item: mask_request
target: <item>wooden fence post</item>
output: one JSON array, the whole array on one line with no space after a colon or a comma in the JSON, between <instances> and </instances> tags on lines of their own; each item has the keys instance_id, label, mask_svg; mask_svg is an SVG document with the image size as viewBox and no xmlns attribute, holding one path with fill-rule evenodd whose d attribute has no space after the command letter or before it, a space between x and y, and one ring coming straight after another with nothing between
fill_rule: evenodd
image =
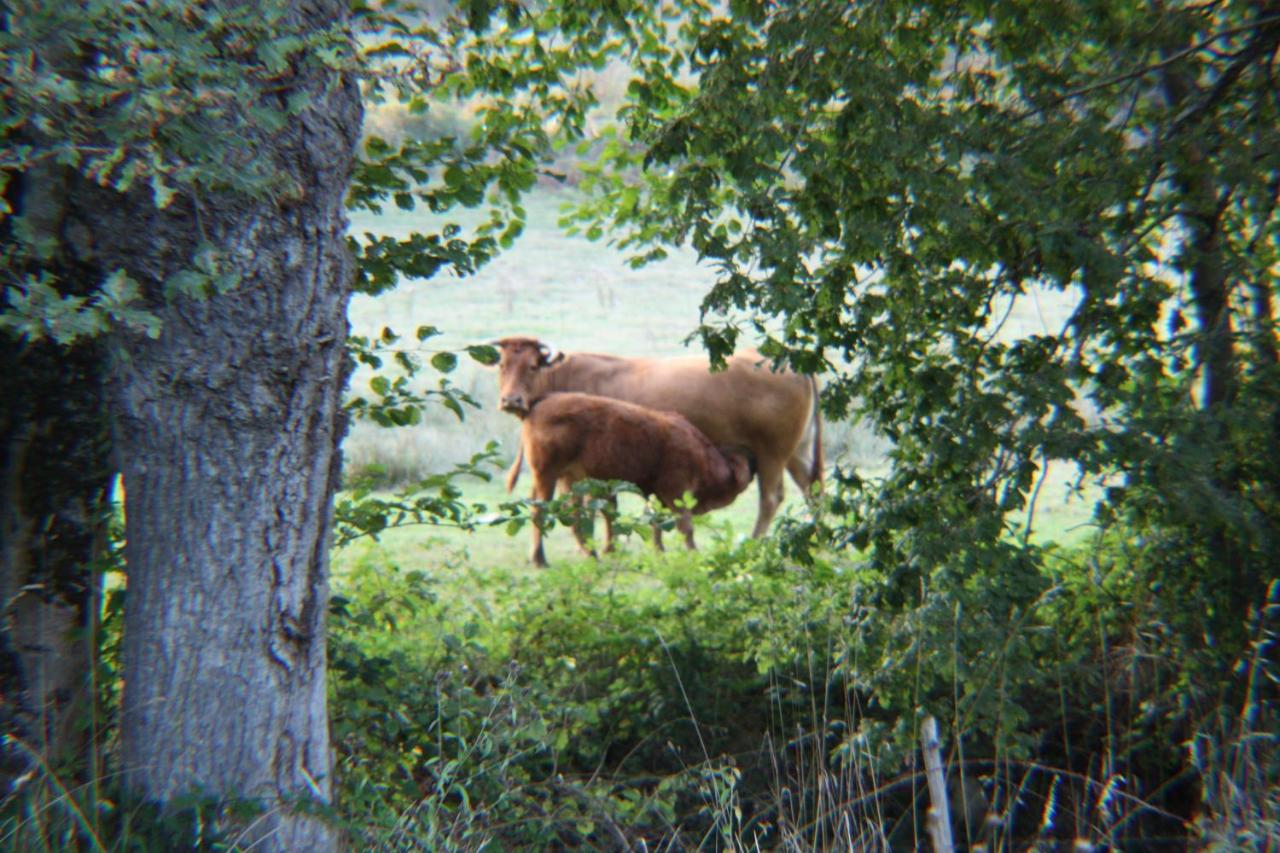
<instances>
[{"instance_id":1,"label":"wooden fence post","mask_svg":"<svg viewBox=\"0 0 1280 853\"><path fill-rule=\"evenodd\" d=\"M926 770L931 802L927 815L928 828L935 853L953 853L954 849L951 828L945 781L940 752L940 745L937 722L933 716L927 716L922 723L922 749Z\"/></svg>"}]
</instances>

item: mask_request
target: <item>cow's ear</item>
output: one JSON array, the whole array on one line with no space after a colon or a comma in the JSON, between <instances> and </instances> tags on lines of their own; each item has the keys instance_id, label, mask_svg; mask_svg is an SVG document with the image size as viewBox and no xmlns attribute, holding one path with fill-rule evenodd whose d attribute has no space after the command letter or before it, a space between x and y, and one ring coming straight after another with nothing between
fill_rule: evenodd
<instances>
[{"instance_id":1,"label":"cow's ear","mask_svg":"<svg viewBox=\"0 0 1280 853\"><path fill-rule=\"evenodd\" d=\"M558 363L564 359L564 353L549 345L541 342L538 346L540 357L539 366L551 366Z\"/></svg>"}]
</instances>

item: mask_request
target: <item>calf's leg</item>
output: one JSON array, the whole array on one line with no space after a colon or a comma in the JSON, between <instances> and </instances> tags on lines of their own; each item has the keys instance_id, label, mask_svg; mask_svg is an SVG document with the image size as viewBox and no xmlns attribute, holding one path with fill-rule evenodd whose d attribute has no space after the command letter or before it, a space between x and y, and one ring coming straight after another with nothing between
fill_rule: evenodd
<instances>
[{"instance_id":1,"label":"calf's leg","mask_svg":"<svg viewBox=\"0 0 1280 853\"><path fill-rule=\"evenodd\" d=\"M542 518L544 511L540 505L535 504L531 512L533 544L531 552L531 560L536 567L544 567L548 565L546 560L542 542L543 532L539 524ZM543 479L534 469L532 497L535 501L549 501L553 498L555 489L555 479Z\"/></svg>"},{"instance_id":2,"label":"calf's leg","mask_svg":"<svg viewBox=\"0 0 1280 853\"><path fill-rule=\"evenodd\" d=\"M687 547L691 550L696 550L693 537L692 514L692 509L688 507L678 507L663 500L662 502L665 508L677 514L676 527L683 534ZM653 539L655 548L659 551L664 551L661 528L656 521L653 525Z\"/></svg>"},{"instance_id":3,"label":"calf's leg","mask_svg":"<svg viewBox=\"0 0 1280 853\"><path fill-rule=\"evenodd\" d=\"M684 535L686 545L689 550L697 550L694 540L692 517L691 510L686 508L680 511L677 521L677 529L681 531Z\"/></svg>"},{"instance_id":4,"label":"calf's leg","mask_svg":"<svg viewBox=\"0 0 1280 853\"><path fill-rule=\"evenodd\" d=\"M572 525L572 532L580 550L585 555L596 559L597 554L588 542L588 533L591 527L591 514L587 507L588 500L587 496L579 494L573 496L572 503L575 508ZM562 478L559 482L559 488L562 494L571 494L573 481L567 478Z\"/></svg>"},{"instance_id":5,"label":"calf's leg","mask_svg":"<svg viewBox=\"0 0 1280 853\"><path fill-rule=\"evenodd\" d=\"M612 495L606 499L609 506L609 511L602 513L604 529L604 534L603 551L611 554L614 550L614 539L613 516L616 515L618 506L616 495Z\"/></svg>"}]
</instances>

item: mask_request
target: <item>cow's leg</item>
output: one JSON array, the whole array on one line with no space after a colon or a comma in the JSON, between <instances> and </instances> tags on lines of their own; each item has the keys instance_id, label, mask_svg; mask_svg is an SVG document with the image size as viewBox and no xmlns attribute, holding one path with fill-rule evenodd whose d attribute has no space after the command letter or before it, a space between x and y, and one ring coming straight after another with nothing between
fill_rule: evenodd
<instances>
[{"instance_id":1,"label":"cow's leg","mask_svg":"<svg viewBox=\"0 0 1280 853\"><path fill-rule=\"evenodd\" d=\"M783 461L777 458L760 456L757 461L757 472L759 487L759 508L757 520L752 535L756 539L766 533L774 516L781 504L784 493L783 478Z\"/></svg>"},{"instance_id":2,"label":"cow's leg","mask_svg":"<svg viewBox=\"0 0 1280 853\"><path fill-rule=\"evenodd\" d=\"M548 565L546 560L542 542L543 533L539 523L542 518L544 511L542 507L535 504L531 512L531 516L533 523L533 546L531 552L531 560L535 566L544 567ZM536 501L549 501L553 498L555 489L555 479L541 479L535 469L533 473L533 481L532 498Z\"/></svg>"},{"instance_id":3,"label":"cow's leg","mask_svg":"<svg viewBox=\"0 0 1280 853\"><path fill-rule=\"evenodd\" d=\"M814 481L811 475L812 460L811 456L807 458L802 454L803 446L786 462L786 469L802 495L808 500L813 498L813 485Z\"/></svg>"},{"instance_id":4,"label":"cow's leg","mask_svg":"<svg viewBox=\"0 0 1280 853\"><path fill-rule=\"evenodd\" d=\"M792 453L786 464L786 468L802 495L811 504L817 496L815 492L820 492L822 488L815 489L815 485L820 479L822 466L822 440L821 421L819 413L815 411L799 444ZM814 390L816 394L816 384Z\"/></svg>"}]
</instances>

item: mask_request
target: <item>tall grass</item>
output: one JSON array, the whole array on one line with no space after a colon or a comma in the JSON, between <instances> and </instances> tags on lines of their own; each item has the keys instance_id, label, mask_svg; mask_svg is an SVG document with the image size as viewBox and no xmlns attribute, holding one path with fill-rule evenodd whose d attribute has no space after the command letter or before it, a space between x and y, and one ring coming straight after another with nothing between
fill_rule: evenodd
<instances>
[{"instance_id":1,"label":"tall grass","mask_svg":"<svg viewBox=\"0 0 1280 853\"><path fill-rule=\"evenodd\" d=\"M1214 706L1187 744L1190 763L1200 778L1204 809L1198 828L1208 847L1215 850L1280 850L1280 723L1274 694L1280 675L1275 660L1277 635L1276 620L1280 613L1280 579L1272 582L1267 602L1254 615L1253 638L1247 655L1237 665L1233 676L1246 682L1243 700L1238 709Z\"/></svg>"}]
</instances>

